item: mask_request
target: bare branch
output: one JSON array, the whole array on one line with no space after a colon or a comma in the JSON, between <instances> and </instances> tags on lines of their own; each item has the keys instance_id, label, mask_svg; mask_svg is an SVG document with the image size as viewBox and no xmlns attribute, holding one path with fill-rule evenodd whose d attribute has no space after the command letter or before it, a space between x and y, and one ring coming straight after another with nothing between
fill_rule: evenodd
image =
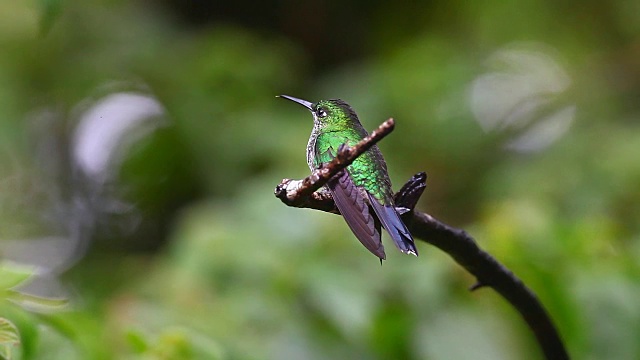
<instances>
[{"instance_id":1,"label":"bare branch","mask_svg":"<svg viewBox=\"0 0 640 360\"><path fill-rule=\"evenodd\" d=\"M439 221L428 214L413 210L426 187L426 173L417 173L395 195L396 207L414 237L433 245L445 252L477 279L476 283L470 287L470 292L485 287L491 287L503 297L519 312L533 332L544 354L547 359L570 359L559 334L550 317L536 296L521 280L489 254L480 248L474 239L462 230L451 227ZM337 173L349 165L356 158L393 130L393 119L389 119L368 137L352 148L342 147L334 160L326 166L313 172L310 176L302 180L285 179L276 187L275 195L289 206L314 209L334 213L339 213L329 192L322 189L314 193Z\"/></svg>"},{"instance_id":2,"label":"bare branch","mask_svg":"<svg viewBox=\"0 0 640 360\"><path fill-rule=\"evenodd\" d=\"M402 214L413 211L425 189L426 189L426 184L427 174L424 172L420 172L413 176L394 196L394 201L400 214Z\"/></svg>"},{"instance_id":3,"label":"bare branch","mask_svg":"<svg viewBox=\"0 0 640 360\"><path fill-rule=\"evenodd\" d=\"M448 254L460 265L477 278L477 283L470 288L471 292L482 287L491 287L510 303L521 315L534 334L541 348L547 359L569 359L568 355L559 334L550 317L535 294L516 276L488 253L481 249L472 237L462 230L451 227L437 220L428 214L415 211L407 224L414 237L434 245Z\"/></svg>"},{"instance_id":4,"label":"bare branch","mask_svg":"<svg viewBox=\"0 0 640 360\"><path fill-rule=\"evenodd\" d=\"M305 182L305 180L315 176L313 174L306 179L300 180L283 179L276 187L274 193L282 202L291 207L308 208L336 214L340 214L329 191L323 188L317 191L312 193L307 197L303 197L299 196L299 190L310 182Z\"/></svg>"}]
</instances>

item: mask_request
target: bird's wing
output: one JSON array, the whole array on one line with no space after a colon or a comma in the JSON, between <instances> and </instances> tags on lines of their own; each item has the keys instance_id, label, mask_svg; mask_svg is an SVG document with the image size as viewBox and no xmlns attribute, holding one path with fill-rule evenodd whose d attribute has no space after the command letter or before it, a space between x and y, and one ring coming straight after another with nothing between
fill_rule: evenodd
<instances>
[{"instance_id":1,"label":"bird's wing","mask_svg":"<svg viewBox=\"0 0 640 360\"><path fill-rule=\"evenodd\" d=\"M367 201L359 189L354 183L345 169L331 179L327 184L336 205L345 220L352 231L361 243L372 253L382 260L386 257L381 240L380 229L380 225L371 213Z\"/></svg>"},{"instance_id":2,"label":"bird's wing","mask_svg":"<svg viewBox=\"0 0 640 360\"><path fill-rule=\"evenodd\" d=\"M367 193L369 202L386 231L388 232L395 244L401 252L409 254L418 255L412 236L406 226L400 218L393 204L382 205L372 194Z\"/></svg>"}]
</instances>

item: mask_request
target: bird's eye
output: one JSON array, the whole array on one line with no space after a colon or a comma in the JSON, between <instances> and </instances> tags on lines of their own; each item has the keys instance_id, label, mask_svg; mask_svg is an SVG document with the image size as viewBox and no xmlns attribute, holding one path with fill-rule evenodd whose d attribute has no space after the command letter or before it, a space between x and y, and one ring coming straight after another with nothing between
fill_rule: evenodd
<instances>
[{"instance_id":1,"label":"bird's eye","mask_svg":"<svg viewBox=\"0 0 640 360\"><path fill-rule=\"evenodd\" d=\"M327 116L327 114L325 110L321 108L319 109L318 109L316 113L319 118L323 118Z\"/></svg>"}]
</instances>

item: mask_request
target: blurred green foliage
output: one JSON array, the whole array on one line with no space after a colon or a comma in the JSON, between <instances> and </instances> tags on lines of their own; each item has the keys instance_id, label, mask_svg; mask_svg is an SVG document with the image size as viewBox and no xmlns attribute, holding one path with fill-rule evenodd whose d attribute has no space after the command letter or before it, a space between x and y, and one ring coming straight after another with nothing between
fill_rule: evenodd
<instances>
[{"instance_id":1,"label":"blurred green foliage","mask_svg":"<svg viewBox=\"0 0 640 360\"><path fill-rule=\"evenodd\" d=\"M301 178L306 175L305 148L312 121L307 112L273 98L281 92L310 100L340 97L352 104L369 130L391 115L398 121L395 132L381 143L396 189L415 172L427 170L429 187L419 208L467 231L538 294L559 328L574 359L632 359L640 357L640 161L640 4L630 1L585 1L392 2L265 2L254 12L208 13L175 1L0 1L0 244L39 238L74 236L74 220L84 213L94 214L88 235L91 246L55 276L68 290L69 309L51 312L18 305L6 295L32 297L27 290L0 295L0 355L17 359L393 359L536 359L542 357L531 335L514 310L490 290L466 291L474 280L442 253L422 243L418 259L390 251L383 267L361 247L338 216L286 207L273 197L273 189L282 177ZM81 176L73 158L75 130L89 107L107 96L119 92L138 92L156 100L163 107L162 125L127 146L97 196L90 196L96 184ZM0 288L9 290L26 281L32 272L0 268ZM178 14L199 14L196 26ZM96 211L104 201L120 211ZM87 199L78 212L68 210Z\"/></svg>"}]
</instances>

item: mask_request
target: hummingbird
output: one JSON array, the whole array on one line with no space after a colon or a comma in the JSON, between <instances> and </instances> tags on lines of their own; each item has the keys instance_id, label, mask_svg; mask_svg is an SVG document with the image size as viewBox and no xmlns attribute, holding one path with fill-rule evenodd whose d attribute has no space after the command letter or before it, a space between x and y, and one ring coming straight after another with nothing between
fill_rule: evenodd
<instances>
[{"instance_id":1,"label":"hummingbird","mask_svg":"<svg viewBox=\"0 0 640 360\"><path fill-rule=\"evenodd\" d=\"M339 211L358 240L372 253L383 261L386 257L381 238L381 225L386 230L399 250L404 253L418 255L412 236L400 217L395 207L391 184L384 159L378 147L375 145L354 160L348 167L337 174L325 186L330 192ZM315 103L285 95L279 96L302 105L312 113L314 123L307 147L307 162L311 172L334 159L341 145L353 146L368 135L351 106L341 99L321 100Z\"/></svg>"}]
</instances>

